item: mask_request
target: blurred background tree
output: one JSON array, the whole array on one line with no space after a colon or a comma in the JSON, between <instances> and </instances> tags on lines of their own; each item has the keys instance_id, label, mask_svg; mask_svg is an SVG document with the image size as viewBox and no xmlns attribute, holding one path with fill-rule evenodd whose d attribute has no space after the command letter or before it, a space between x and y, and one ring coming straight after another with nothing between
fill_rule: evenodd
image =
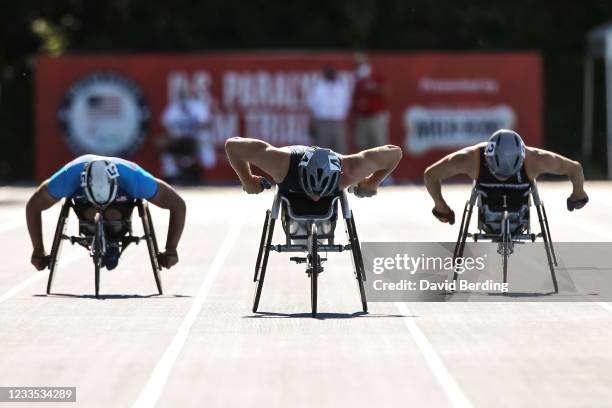
<instances>
[{"instance_id":1,"label":"blurred background tree","mask_svg":"<svg viewBox=\"0 0 612 408\"><path fill-rule=\"evenodd\" d=\"M308 0L294 1L284 0L172 0L116 0L98 1L76 0L3 0L0 18L0 140L0 180L31 178L33 168L33 91L34 57L39 54L58 55L69 52L133 51L138 52L204 52L212 50L287 49L405 51L434 50L479 51L536 50L542 53L544 61L544 133L547 146L575 158L580 150L582 107L582 70L585 36L590 29L612 19L612 0L558 0L493 2L481 0L338 0L334 1ZM592 175L603 174L605 150L596 148L598 165L588 167ZM595 146L602 146L605 139L603 119L596 122ZM596 117L603 118L602 104ZM604 99L602 89L597 98Z\"/></svg>"}]
</instances>

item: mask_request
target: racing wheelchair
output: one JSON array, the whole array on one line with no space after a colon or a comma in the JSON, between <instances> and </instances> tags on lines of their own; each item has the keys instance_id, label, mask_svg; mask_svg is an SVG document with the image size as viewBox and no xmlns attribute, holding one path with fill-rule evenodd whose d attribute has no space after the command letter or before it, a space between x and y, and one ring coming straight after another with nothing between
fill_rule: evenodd
<instances>
[{"instance_id":1,"label":"racing wheelchair","mask_svg":"<svg viewBox=\"0 0 612 408\"><path fill-rule=\"evenodd\" d=\"M321 257L321 253L351 251L355 277L358 283L363 312L367 314L367 302L364 288L365 270L354 218L344 191L334 196L321 198L318 202L314 202L301 194L284 194L277 189L271 209L266 211L264 223L254 273L254 280L257 284L252 311L256 313L258 308L264 282L270 251L283 252L297 252L306 253L306 256L291 257L290 260L299 264L306 263L306 273L310 280L312 317L316 317L317 311L317 294L318 276L323 270L322 264L328 259ZM345 222L348 244L336 244L334 233L338 216L338 202L340 202L343 217ZM275 223L279 216L279 212L285 236L285 244L272 244ZM269 182L264 184L266 188L270 188Z\"/></svg>"},{"instance_id":2,"label":"racing wheelchair","mask_svg":"<svg viewBox=\"0 0 612 408\"><path fill-rule=\"evenodd\" d=\"M558 286L555 271L557 260L552 241L546 211L543 203L540 199L535 180L510 191L505 188L500 191L493 191L485 186L475 182L469 199L466 203L464 209L458 237L453 255L453 261L463 256L467 238L471 237L474 241L485 240L498 244L497 251L502 257L503 273L503 283L507 283L507 272L509 256L514 252L514 243L534 242L538 238L542 238L554 288L554 293L558 293ZM536 209L541 232L536 234L531 231L530 220L530 209L532 202ZM478 216L477 224L478 232L469 233L470 222L474 206L477 206ZM455 270L452 281L457 281L457 271Z\"/></svg>"},{"instance_id":3,"label":"racing wheelchair","mask_svg":"<svg viewBox=\"0 0 612 408\"><path fill-rule=\"evenodd\" d=\"M94 264L95 276L95 297L99 299L100 277L100 272L103 266L103 259L109 248L114 247L118 249L119 257L131 243L137 244L142 240L146 241L151 265L159 295L163 294L162 285L160 275L161 267L158 260L159 252L153 224L148 204L145 200L137 199L112 204L105 209L97 209L94 220L87 220L84 215L85 211L93 206L80 204L73 199L65 199L61 208L50 253L49 274L46 293L50 294L56 269L64 240L80 245L88 250ZM79 219L78 236L72 236L66 235L67 221L71 208ZM142 221L144 236L132 235L132 214L135 206ZM118 220L105 219L106 209L114 208L120 212L122 218Z\"/></svg>"}]
</instances>

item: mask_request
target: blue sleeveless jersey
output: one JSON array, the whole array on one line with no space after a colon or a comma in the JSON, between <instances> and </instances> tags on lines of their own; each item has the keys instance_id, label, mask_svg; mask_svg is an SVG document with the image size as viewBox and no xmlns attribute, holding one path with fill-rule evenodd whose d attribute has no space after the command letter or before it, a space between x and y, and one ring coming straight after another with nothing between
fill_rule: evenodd
<instances>
[{"instance_id":1,"label":"blue sleeveless jersey","mask_svg":"<svg viewBox=\"0 0 612 408\"><path fill-rule=\"evenodd\" d=\"M95 160L107 160L112 162L116 165L119 172L118 185L120 191L130 198L137 199L150 199L156 194L158 186L154 177L137 164L120 158L99 156L90 154L81 156L75 159L67 164L50 177L47 189L49 194L56 199L67 198L74 198L84 194L80 185L80 176L83 170L88 163Z\"/></svg>"}]
</instances>

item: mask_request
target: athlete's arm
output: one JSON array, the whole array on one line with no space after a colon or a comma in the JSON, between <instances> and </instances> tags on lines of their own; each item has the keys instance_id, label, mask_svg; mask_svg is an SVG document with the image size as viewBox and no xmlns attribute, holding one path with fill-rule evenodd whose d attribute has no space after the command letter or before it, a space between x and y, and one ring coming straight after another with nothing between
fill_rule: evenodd
<instances>
[{"instance_id":1,"label":"athlete's arm","mask_svg":"<svg viewBox=\"0 0 612 408\"><path fill-rule=\"evenodd\" d=\"M165 251L162 255L164 260L162 267L170 268L178 262L177 247L184 228L186 212L186 206L185 202L174 189L162 180L156 179L157 185L157 190L154 196L147 201L159 207L170 211L169 223L166 243L165 247Z\"/></svg>"},{"instance_id":2,"label":"athlete's arm","mask_svg":"<svg viewBox=\"0 0 612 408\"><path fill-rule=\"evenodd\" d=\"M588 200L588 196L584 190L584 176L582 167L580 163L572 160L561 155L552 152L537 148L527 147L526 152L525 165L527 173L531 179L535 179L540 175L545 173L557 175L564 175L568 177L572 184L573 190L569 198L570 201L579 201Z\"/></svg>"},{"instance_id":3,"label":"athlete's arm","mask_svg":"<svg viewBox=\"0 0 612 408\"><path fill-rule=\"evenodd\" d=\"M341 179L340 186L340 190L356 183L361 196L370 196L375 195L378 187L383 180L396 168L402 157L402 152L399 147L392 145L386 145L370 149L351 155L343 156L342 160L342 164L344 175Z\"/></svg>"},{"instance_id":4,"label":"athlete's arm","mask_svg":"<svg viewBox=\"0 0 612 408\"><path fill-rule=\"evenodd\" d=\"M33 249L31 259L31 263L37 270L41 270L47 267L49 260L45 253L42 231L42 224L41 213L55 204L58 200L51 196L47 191L48 180L41 183L26 204L26 219L28 231L32 243Z\"/></svg>"},{"instance_id":5,"label":"athlete's arm","mask_svg":"<svg viewBox=\"0 0 612 408\"><path fill-rule=\"evenodd\" d=\"M251 171L251 164L257 167L272 177L276 183L280 183L285 177L288 170L290 154L263 141L249 138L234 137L227 140L225 144L226 153L230 164L239 178L245 191L249 194L255 194L260 193L263 189L261 182L261 177L253 175Z\"/></svg>"},{"instance_id":6,"label":"athlete's arm","mask_svg":"<svg viewBox=\"0 0 612 408\"><path fill-rule=\"evenodd\" d=\"M424 173L424 182L428 192L432 198L435 205L433 211L434 215L442 222L454 223L454 213L443 198L441 187L442 181L457 175L467 175L473 179L478 178L478 154L480 145L475 145L460 150L450 154L441 159L427 168Z\"/></svg>"}]
</instances>

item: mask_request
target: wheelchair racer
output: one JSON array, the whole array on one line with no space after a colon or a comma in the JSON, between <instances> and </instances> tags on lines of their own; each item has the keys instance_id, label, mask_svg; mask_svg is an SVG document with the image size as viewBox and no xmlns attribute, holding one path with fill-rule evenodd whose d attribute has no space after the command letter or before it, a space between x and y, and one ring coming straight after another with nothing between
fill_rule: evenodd
<instances>
[{"instance_id":1,"label":"wheelchair racer","mask_svg":"<svg viewBox=\"0 0 612 408\"><path fill-rule=\"evenodd\" d=\"M581 164L558 154L541 149L525 146L523 141L519 134L511 130L501 129L492 134L488 141L464 148L448 155L426 169L424 175L425 185L435 204L432 213L440 222L453 224L455 220L455 215L442 196L441 187L442 180L461 174L469 176L479 184L493 190L498 189L507 189L507 191L519 191L539 176L546 173L551 174L568 176L574 189L567 200L567 209L571 211L584 207L588 201L588 197L584 189L584 177Z\"/></svg>"},{"instance_id":2,"label":"wheelchair racer","mask_svg":"<svg viewBox=\"0 0 612 408\"><path fill-rule=\"evenodd\" d=\"M258 194L264 190L264 182L263 177L251 174L251 165L256 166L271 177L282 193L302 193L315 202L323 197L332 196L350 186L355 185L354 194L360 197L370 197L377 194L378 186L396 167L402 156L401 150L398 146L387 145L365 150L355 154L341 155L329 149L297 145L282 147L275 147L266 142L256 139L235 137L227 140L225 145L227 156L232 167L241 181L244 190L249 194Z\"/></svg>"},{"instance_id":3,"label":"wheelchair racer","mask_svg":"<svg viewBox=\"0 0 612 408\"><path fill-rule=\"evenodd\" d=\"M184 201L175 190L163 181L155 178L135 163L120 158L92 155L83 155L68 163L48 179L41 183L26 205L26 218L28 230L33 247L31 262L38 271L47 267L50 261L50 256L46 254L43 243L41 213L63 198L73 199L84 219L93 220L98 209L103 210L105 218L109 220L121 220L123 216L121 210L130 204L133 199L145 199L159 207L170 210L170 218L165 251L159 255L159 262L162 267L170 268L178 262L177 246L184 227L186 208ZM117 266L119 255L119 248L111 246L104 255L103 266L110 270Z\"/></svg>"}]
</instances>

